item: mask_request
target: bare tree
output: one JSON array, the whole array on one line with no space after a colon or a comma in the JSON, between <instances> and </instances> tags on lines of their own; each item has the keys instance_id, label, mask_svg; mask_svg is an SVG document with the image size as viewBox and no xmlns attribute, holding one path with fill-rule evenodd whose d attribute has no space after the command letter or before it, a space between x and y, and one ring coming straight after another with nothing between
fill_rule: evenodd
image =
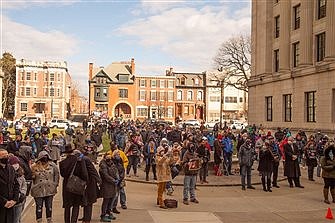
<instances>
[{"instance_id":1,"label":"bare tree","mask_svg":"<svg viewBox=\"0 0 335 223\"><path fill-rule=\"evenodd\" d=\"M3 113L4 117L9 117L13 115L15 99L16 73L16 65L15 67L16 61L15 59L10 53L6 52L2 55L0 66L4 74L3 81L3 90L2 88L3 96L2 102Z\"/></svg>"},{"instance_id":2,"label":"bare tree","mask_svg":"<svg viewBox=\"0 0 335 223\"><path fill-rule=\"evenodd\" d=\"M250 77L251 65L250 57L251 55L251 40L250 36L244 35L239 36L233 37L224 42L220 47L214 59L214 64L217 69L222 72L222 76L216 78L220 81L224 80L225 85L236 87L234 88L248 92L248 82Z\"/></svg>"}]
</instances>

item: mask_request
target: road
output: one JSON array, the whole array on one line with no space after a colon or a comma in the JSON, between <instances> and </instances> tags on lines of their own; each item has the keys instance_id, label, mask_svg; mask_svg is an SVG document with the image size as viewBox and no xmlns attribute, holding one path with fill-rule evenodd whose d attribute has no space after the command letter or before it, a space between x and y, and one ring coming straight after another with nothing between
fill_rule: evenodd
<instances>
[{"instance_id":1,"label":"road","mask_svg":"<svg viewBox=\"0 0 335 223\"><path fill-rule=\"evenodd\" d=\"M173 198L179 200L179 208L164 210L156 206L156 185L133 182L127 182L127 201L128 209L123 211L120 207L121 214L115 216L118 218L112 222L161 223L170 223L201 222L216 223L247 222L251 223L262 222L280 223L289 222L308 222L312 223L321 222L331 222L325 218L326 211L329 206L335 211L335 204L327 205L322 202L322 179L318 178L316 182L310 182L303 177L302 182L306 189L294 188L289 188L286 181L280 182L281 189L273 189L272 193L262 191L261 186L256 184L256 190L250 190L242 191L240 186L214 187L197 187L197 197L200 202L198 205L192 203L188 206L182 204L182 186L176 187ZM55 197L53 217L55 223L63 223L63 210L61 207L61 196L59 192ZM23 219L22 223L30 223L34 222L35 216L35 206L31 205L27 211ZM101 199L95 204L92 222L99 222L99 218L101 203Z\"/></svg>"}]
</instances>

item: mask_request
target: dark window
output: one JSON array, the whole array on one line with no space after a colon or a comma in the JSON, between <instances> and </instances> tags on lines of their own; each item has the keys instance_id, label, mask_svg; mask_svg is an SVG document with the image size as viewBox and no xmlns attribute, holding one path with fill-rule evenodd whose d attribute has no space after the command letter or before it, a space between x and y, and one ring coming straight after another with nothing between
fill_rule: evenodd
<instances>
[{"instance_id":1,"label":"dark window","mask_svg":"<svg viewBox=\"0 0 335 223\"><path fill-rule=\"evenodd\" d=\"M185 85L186 81L187 80L183 77L182 76L180 84L183 85Z\"/></svg>"},{"instance_id":2,"label":"dark window","mask_svg":"<svg viewBox=\"0 0 335 223\"><path fill-rule=\"evenodd\" d=\"M324 33L318 34L316 37L317 45L316 43L317 50L316 54L317 58L316 58L318 62L324 60L325 54L325 40L326 36L325 35L325 31Z\"/></svg>"},{"instance_id":3,"label":"dark window","mask_svg":"<svg viewBox=\"0 0 335 223\"><path fill-rule=\"evenodd\" d=\"M21 111L27 111L27 105L29 104L25 103L21 103Z\"/></svg>"},{"instance_id":4,"label":"dark window","mask_svg":"<svg viewBox=\"0 0 335 223\"><path fill-rule=\"evenodd\" d=\"M293 50L292 48L293 52L293 67L297 67L299 64L299 55L300 57L299 48L299 42L295 42L297 43L293 43Z\"/></svg>"},{"instance_id":5,"label":"dark window","mask_svg":"<svg viewBox=\"0 0 335 223\"><path fill-rule=\"evenodd\" d=\"M279 70L279 49L275 49L277 50L274 50L274 72L278 72Z\"/></svg>"},{"instance_id":6,"label":"dark window","mask_svg":"<svg viewBox=\"0 0 335 223\"><path fill-rule=\"evenodd\" d=\"M285 122L291 122L292 120L292 95L290 94L288 94L283 96L284 98L284 118Z\"/></svg>"},{"instance_id":7,"label":"dark window","mask_svg":"<svg viewBox=\"0 0 335 223\"><path fill-rule=\"evenodd\" d=\"M54 88L50 88L50 95L48 96L55 96L55 89Z\"/></svg>"},{"instance_id":8,"label":"dark window","mask_svg":"<svg viewBox=\"0 0 335 223\"><path fill-rule=\"evenodd\" d=\"M265 97L266 109L266 121L272 121L273 110L272 107L272 96L268 96L270 97Z\"/></svg>"},{"instance_id":9,"label":"dark window","mask_svg":"<svg viewBox=\"0 0 335 223\"><path fill-rule=\"evenodd\" d=\"M305 93L306 101L306 118L307 122L315 122L316 120L316 113L315 115L316 106L315 91L311 92L307 92Z\"/></svg>"},{"instance_id":10,"label":"dark window","mask_svg":"<svg viewBox=\"0 0 335 223\"><path fill-rule=\"evenodd\" d=\"M279 37L280 27L280 16L276 16L274 19L274 32L275 38L278 38Z\"/></svg>"},{"instance_id":11,"label":"dark window","mask_svg":"<svg viewBox=\"0 0 335 223\"><path fill-rule=\"evenodd\" d=\"M240 104L241 103L243 102L243 98L241 96L239 99Z\"/></svg>"},{"instance_id":12,"label":"dark window","mask_svg":"<svg viewBox=\"0 0 335 223\"><path fill-rule=\"evenodd\" d=\"M95 88L95 93L96 97L101 97L101 89L99 88Z\"/></svg>"},{"instance_id":13,"label":"dark window","mask_svg":"<svg viewBox=\"0 0 335 223\"><path fill-rule=\"evenodd\" d=\"M26 74L26 80L31 80L31 74L32 73L28 72Z\"/></svg>"},{"instance_id":14,"label":"dark window","mask_svg":"<svg viewBox=\"0 0 335 223\"><path fill-rule=\"evenodd\" d=\"M128 89L119 89L119 98L128 98Z\"/></svg>"},{"instance_id":15,"label":"dark window","mask_svg":"<svg viewBox=\"0 0 335 223\"><path fill-rule=\"evenodd\" d=\"M237 97L225 97L225 103L237 103Z\"/></svg>"},{"instance_id":16,"label":"dark window","mask_svg":"<svg viewBox=\"0 0 335 223\"><path fill-rule=\"evenodd\" d=\"M294 17L294 30L299 29L300 27L300 4L298 5L293 8L294 15L293 19Z\"/></svg>"},{"instance_id":17,"label":"dark window","mask_svg":"<svg viewBox=\"0 0 335 223\"><path fill-rule=\"evenodd\" d=\"M318 0L318 7L317 5L318 9L318 19L324 18L326 15L326 0Z\"/></svg>"}]
</instances>

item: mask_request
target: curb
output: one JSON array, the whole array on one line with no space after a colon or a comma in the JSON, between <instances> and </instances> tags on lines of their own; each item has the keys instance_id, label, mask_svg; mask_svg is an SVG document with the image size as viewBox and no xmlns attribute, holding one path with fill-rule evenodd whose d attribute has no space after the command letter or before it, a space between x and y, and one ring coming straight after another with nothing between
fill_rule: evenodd
<instances>
[{"instance_id":1,"label":"curb","mask_svg":"<svg viewBox=\"0 0 335 223\"><path fill-rule=\"evenodd\" d=\"M242 184L240 183L228 183L224 184L224 183L222 184L196 184L197 187L227 187L242 186ZM125 181L138 183L145 184L152 184L156 185L158 183L155 181L149 181L141 180L131 179L129 178ZM173 183L173 186L183 186L183 184L181 183ZM281 178L276 181L281 182L287 180L287 178ZM261 182L254 182L256 183L252 183L252 185L261 185Z\"/></svg>"}]
</instances>

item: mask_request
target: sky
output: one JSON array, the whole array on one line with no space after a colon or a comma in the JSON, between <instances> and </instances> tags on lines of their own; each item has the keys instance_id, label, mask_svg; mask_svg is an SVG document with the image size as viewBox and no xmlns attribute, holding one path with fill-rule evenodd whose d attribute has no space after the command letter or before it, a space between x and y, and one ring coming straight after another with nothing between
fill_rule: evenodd
<instances>
[{"instance_id":1,"label":"sky","mask_svg":"<svg viewBox=\"0 0 335 223\"><path fill-rule=\"evenodd\" d=\"M136 75L164 75L166 70L171 67L178 72L201 72L213 69L213 59L220 45L229 38L243 34L250 34L251 24L251 0L241 0L181 1L165 0L145 1L121 0L117 1L107 0L94 1L90 0L1 0L1 19L0 23L1 35L1 55L5 52L9 52L17 59L48 61L67 61L68 69L73 81L83 95L88 96L88 63L93 62L95 66L108 66L111 62L122 61L130 61L132 57L136 60Z\"/></svg>"}]
</instances>

